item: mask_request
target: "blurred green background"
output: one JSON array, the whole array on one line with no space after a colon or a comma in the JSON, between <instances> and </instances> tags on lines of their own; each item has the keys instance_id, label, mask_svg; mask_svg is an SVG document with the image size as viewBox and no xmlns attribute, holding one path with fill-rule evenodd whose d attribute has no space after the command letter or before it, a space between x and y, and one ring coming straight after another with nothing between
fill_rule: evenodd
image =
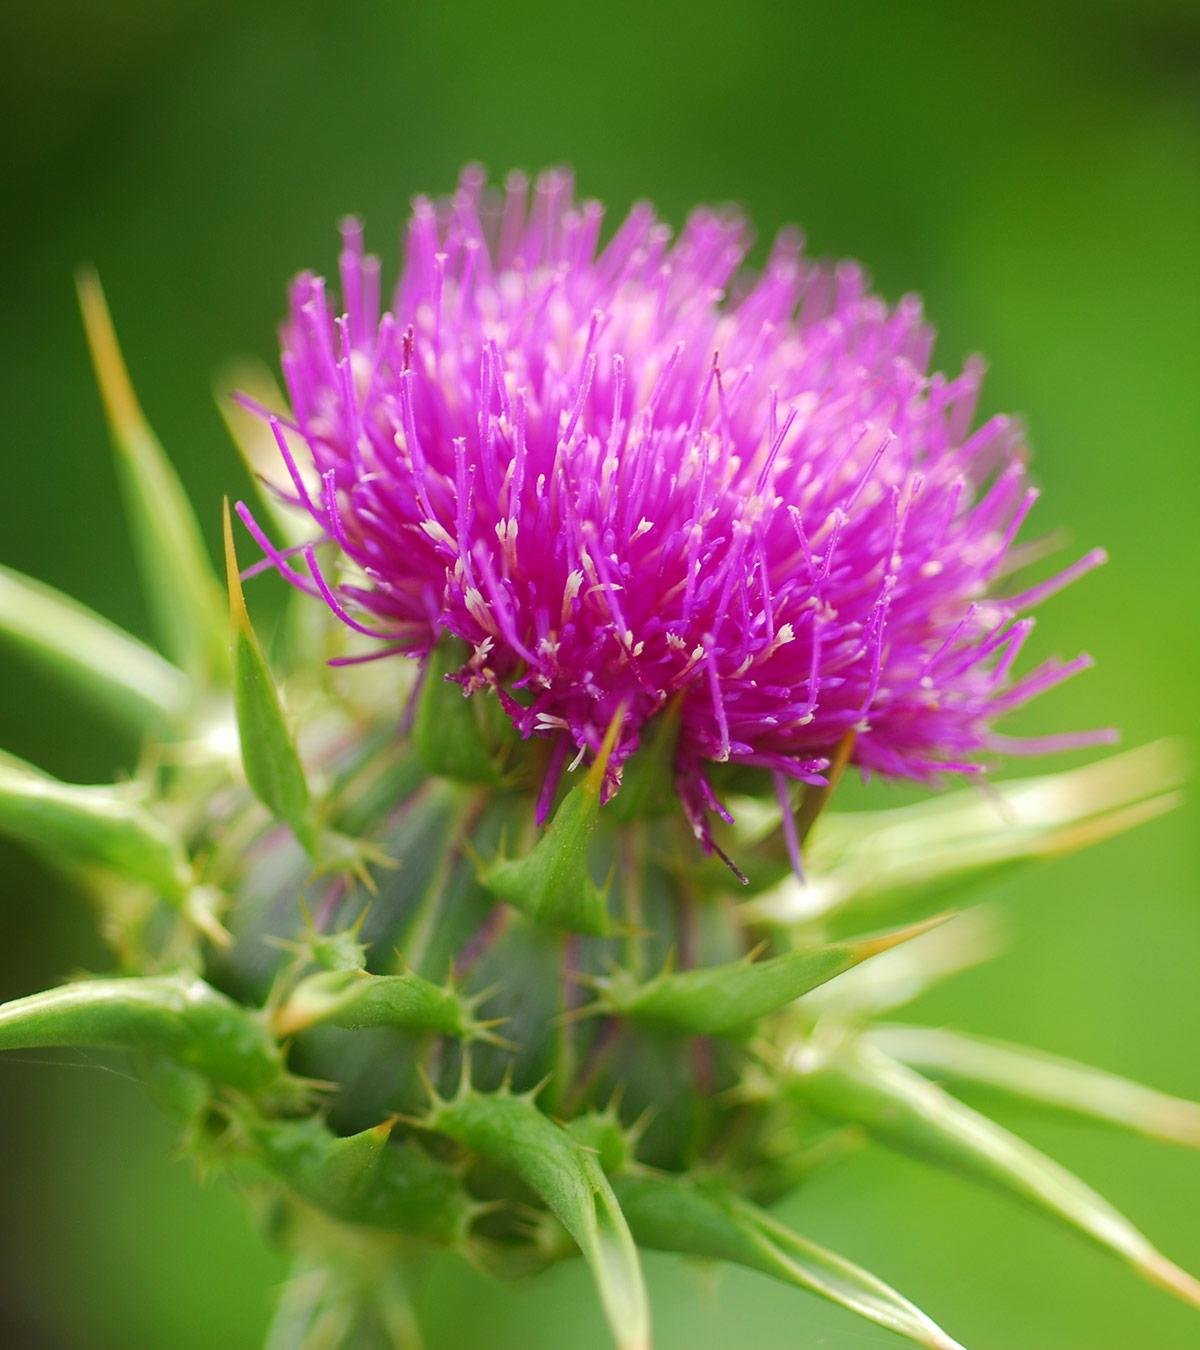
<instances>
[{"instance_id":1,"label":"blurred green background","mask_svg":"<svg viewBox=\"0 0 1200 1350\"><path fill-rule=\"evenodd\" d=\"M1037 652L1092 650L1099 667L1024 718L1030 730L1119 723L1128 743L1197 732L1200 347L1200 12L1191 0L1080 4L611 3L583 6L143 0L84 5L5 0L0 16L7 71L0 98L5 245L0 251L4 458L1 560L62 587L139 633L146 630L73 301L72 270L86 259L100 267L145 405L192 489L214 543L221 494L244 486L210 398L213 372L239 352L270 357L286 278L303 265L334 266L336 218L354 209L387 259L411 194L450 188L460 163L478 157L495 170L567 160L613 212L646 195L675 223L699 199L744 202L765 237L786 221L802 223L815 251L863 258L887 296L920 289L939 328L942 365L978 348L992 360L985 405L1026 415L1044 490L1040 526L1068 525L1075 548L1107 543L1114 561L1044 611ZM170 1131L115 1061L27 1056L0 1060L2 1344L76 1348L256 1346L283 1268L220 1186L199 1187L171 1151ZM1200 1098L1200 793L1185 809L1127 838L995 889L1014 934L1007 957L924 998L921 1016L1028 1041ZM892 1280L975 1350L1180 1350L1200 1344L1200 1318L1007 1201L870 1150L816 1182L786 1208L794 1223ZM649 1265L661 1346L884 1347L898 1340L753 1275L707 1273L653 1257ZM1107 1192L1175 1259L1200 1270L1200 1156L1012 1113L1002 1116ZM501 1288L446 1264L423 1294L430 1348L605 1345L584 1272L570 1266L527 1288ZM104 960L80 902L27 857L6 850L0 916L0 995L13 996ZM134 751L6 656L0 744L70 779L103 780Z\"/></svg>"}]
</instances>

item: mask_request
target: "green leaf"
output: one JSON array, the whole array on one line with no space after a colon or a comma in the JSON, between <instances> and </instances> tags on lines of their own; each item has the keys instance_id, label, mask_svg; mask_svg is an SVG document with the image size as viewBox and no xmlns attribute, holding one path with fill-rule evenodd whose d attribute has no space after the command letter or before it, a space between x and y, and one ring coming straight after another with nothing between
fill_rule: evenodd
<instances>
[{"instance_id":1,"label":"green leaf","mask_svg":"<svg viewBox=\"0 0 1200 1350\"><path fill-rule=\"evenodd\" d=\"M647 1350L650 1344L649 1312L637 1250L611 1186L594 1154L579 1145L568 1132L543 1115L529 1096L479 1094L465 1086L451 1101L434 1100L423 1126L455 1140L518 1177L536 1193L572 1236L592 1270L615 1342L624 1350Z\"/></svg>"},{"instance_id":2,"label":"green leaf","mask_svg":"<svg viewBox=\"0 0 1200 1350\"><path fill-rule=\"evenodd\" d=\"M796 1234L761 1209L716 1187L665 1175L640 1173L617 1177L613 1186L638 1243L645 1247L742 1265L827 1299L887 1329L934 1350L961 1350L960 1346L921 1311L884 1282L844 1258Z\"/></svg>"},{"instance_id":3,"label":"green leaf","mask_svg":"<svg viewBox=\"0 0 1200 1350\"><path fill-rule=\"evenodd\" d=\"M137 802L133 789L67 785L6 756L0 763L0 832L56 856L65 855L77 862L97 864L113 870L125 879L149 884L163 900L182 908L193 889L192 869L179 836Z\"/></svg>"},{"instance_id":4,"label":"green leaf","mask_svg":"<svg viewBox=\"0 0 1200 1350\"><path fill-rule=\"evenodd\" d=\"M1183 770L1178 746L1168 740L1110 757L1079 770L994 784L986 795L972 789L949 793L911 806L879 811L826 814L806 854L808 878L804 885L792 877L745 905L745 913L755 921L789 924L808 922L830 913L856 915L915 904L928 908L942 905L948 892L960 897L967 882L974 884L1025 861L1065 855L1122 832L1177 806ZM758 825L761 813L747 816Z\"/></svg>"},{"instance_id":5,"label":"green leaf","mask_svg":"<svg viewBox=\"0 0 1200 1350\"><path fill-rule=\"evenodd\" d=\"M882 1143L1009 1192L1055 1217L1127 1262L1146 1279L1200 1308L1200 1283L1159 1253L1137 1229L1102 1197L1056 1162L869 1044L846 1037L828 1046L815 1040L797 1047L789 1057L793 1086L806 1103L831 1119L859 1124Z\"/></svg>"},{"instance_id":6,"label":"green leaf","mask_svg":"<svg viewBox=\"0 0 1200 1350\"><path fill-rule=\"evenodd\" d=\"M353 1030L391 1025L412 1030L436 1032L469 1040L487 1036L487 1027L473 1016L473 1007L480 1001L478 995L468 998L452 988L440 986L416 974L378 975L359 970L322 971L303 979L274 1017L275 1033L285 1037L317 1023L327 1023Z\"/></svg>"},{"instance_id":7,"label":"green leaf","mask_svg":"<svg viewBox=\"0 0 1200 1350\"><path fill-rule=\"evenodd\" d=\"M103 618L55 590L0 565L0 634L71 686L117 714L140 731L148 723L177 721L189 704L189 686L186 676L155 652Z\"/></svg>"},{"instance_id":8,"label":"green leaf","mask_svg":"<svg viewBox=\"0 0 1200 1350\"><path fill-rule=\"evenodd\" d=\"M480 883L498 899L513 905L534 921L551 928L602 936L613 932L605 893L592 881L588 867L588 848L599 817L601 788L611 752L620 729L623 713L619 711L610 725L602 747L581 783L570 790L558 807L545 832L525 858L496 860L480 871Z\"/></svg>"},{"instance_id":9,"label":"green leaf","mask_svg":"<svg viewBox=\"0 0 1200 1350\"><path fill-rule=\"evenodd\" d=\"M388 1142L393 1122L385 1122L353 1136L337 1137L323 1121L312 1118L298 1121L255 1119L246 1126L254 1156L299 1195L336 1219L452 1246L464 1243L478 1206L464 1190L456 1170L433 1159L415 1144Z\"/></svg>"},{"instance_id":10,"label":"green leaf","mask_svg":"<svg viewBox=\"0 0 1200 1350\"><path fill-rule=\"evenodd\" d=\"M785 1007L813 989L872 956L882 953L930 929L941 918L870 938L795 950L760 962L749 958L728 964L662 974L641 985L622 972L598 981L598 1010L693 1034L718 1035L742 1032L761 1017Z\"/></svg>"},{"instance_id":11,"label":"green leaf","mask_svg":"<svg viewBox=\"0 0 1200 1350\"><path fill-rule=\"evenodd\" d=\"M630 1128L623 1125L615 1105L611 1103L604 1111L593 1111L571 1118L566 1127L579 1143L596 1154L605 1173L610 1176L623 1171L634 1162L639 1139L649 1121L648 1116Z\"/></svg>"},{"instance_id":12,"label":"green leaf","mask_svg":"<svg viewBox=\"0 0 1200 1350\"><path fill-rule=\"evenodd\" d=\"M241 586L227 501L222 515L232 635L234 700L245 776L253 792L274 817L289 826L304 849L314 858L318 855L320 843L304 768L285 718L278 690L248 616Z\"/></svg>"},{"instance_id":13,"label":"green leaf","mask_svg":"<svg viewBox=\"0 0 1200 1350\"><path fill-rule=\"evenodd\" d=\"M1075 1116L1106 1122L1164 1141L1200 1148L1200 1104L1165 1094L1106 1071L1021 1046L948 1030L915 1026L883 1025L871 1028L867 1040L893 1058L932 1077L992 1090L1011 1098L1043 1106Z\"/></svg>"},{"instance_id":14,"label":"green leaf","mask_svg":"<svg viewBox=\"0 0 1200 1350\"><path fill-rule=\"evenodd\" d=\"M0 1049L24 1049L40 1047L103 1047L161 1055L200 1072L213 1081L255 1093L281 1083L283 1073L281 1057L261 1018L246 1010L193 975L181 974L173 976L83 980L0 1005Z\"/></svg>"},{"instance_id":15,"label":"green leaf","mask_svg":"<svg viewBox=\"0 0 1200 1350\"><path fill-rule=\"evenodd\" d=\"M228 653L219 589L197 522L179 479L142 413L125 367L99 280L92 271L83 271L76 280L86 335L117 457L121 485L147 599L167 653L198 682L224 682L228 668Z\"/></svg>"},{"instance_id":16,"label":"green leaf","mask_svg":"<svg viewBox=\"0 0 1200 1350\"><path fill-rule=\"evenodd\" d=\"M486 724L487 711L496 701L486 696L466 697L461 686L445 678L461 668L467 659L468 649L461 640L446 635L433 647L426 660L413 728L413 740L429 772L460 781L495 785L501 777L497 763L498 742L492 728Z\"/></svg>"}]
</instances>

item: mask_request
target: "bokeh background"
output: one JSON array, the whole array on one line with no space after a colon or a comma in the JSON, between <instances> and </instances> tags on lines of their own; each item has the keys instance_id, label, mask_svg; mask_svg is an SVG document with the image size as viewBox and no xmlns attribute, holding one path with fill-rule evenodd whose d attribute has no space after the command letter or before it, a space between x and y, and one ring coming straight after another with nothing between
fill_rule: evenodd
<instances>
[{"instance_id":1,"label":"bokeh background","mask_svg":"<svg viewBox=\"0 0 1200 1350\"><path fill-rule=\"evenodd\" d=\"M304 265L333 267L336 218L355 209L387 258L412 193L450 188L460 163L478 157L497 171L569 160L584 190L619 208L648 195L674 223L698 199L743 202L766 237L785 221L802 223L816 252L863 258L887 296L920 289L939 326L941 364L981 349L992 360L984 407L1026 415L1042 484L1041 526L1068 525L1076 548L1107 543L1113 562L1044 610L1037 652L1092 650L1099 667L1026 716L1029 730L1119 723L1128 743L1197 732L1200 349L1200 12L1190 0L1035 4L609 3L584 6L147 0L84 5L8 0L0 7L2 180L0 560L50 580L140 634L146 630L72 295L72 271L85 259L100 267L145 405L190 485L213 543L221 494L244 486L211 400L213 373L239 352L270 358L286 277ZM115 1059L22 1056L0 1061L0 1342L16 1347L255 1347L284 1268L223 1188L196 1186L162 1122ZM924 997L923 1017L1024 1040L1200 1097L1200 791L1185 809L1124 839L993 888L1013 932L1006 958ZM868 1149L786 1206L792 1222L891 1279L976 1350L1180 1350L1200 1344L1200 1318L1007 1201ZM752 1275L703 1273L667 1258L648 1262L661 1347L885 1347L892 1337ZM606 1342L583 1271L569 1266L522 1290L498 1287L449 1263L437 1267L422 1297L430 1347L600 1347ZM1002 1117L1102 1188L1178 1261L1200 1269L1200 1156L1010 1112ZM0 914L0 995L15 996L103 960L80 901L26 856L6 850ZM5 655L0 744L78 782L108 778L135 750Z\"/></svg>"}]
</instances>

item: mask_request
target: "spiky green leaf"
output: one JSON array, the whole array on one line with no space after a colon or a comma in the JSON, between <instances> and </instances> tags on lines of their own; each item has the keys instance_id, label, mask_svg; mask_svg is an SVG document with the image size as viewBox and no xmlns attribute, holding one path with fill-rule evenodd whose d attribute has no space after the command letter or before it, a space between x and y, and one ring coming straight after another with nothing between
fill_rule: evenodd
<instances>
[{"instance_id":1,"label":"spiky green leaf","mask_svg":"<svg viewBox=\"0 0 1200 1350\"><path fill-rule=\"evenodd\" d=\"M1017 1100L1032 1103L1075 1116L1107 1122L1164 1141L1200 1148L1200 1104L1162 1093L1119 1076L1074 1061L1005 1042L944 1029L913 1026L885 1025L872 1028L867 1040L893 1058L936 1079L987 1089Z\"/></svg>"},{"instance_id":2,"label":"spiky green leaf","mask_svg":"<svg viewBox=\"0 0 1200 1350\"><path fill-rule=\"evenodd\" d=\"M792 1086L807 1104L834 1120L858 1124L882 1143L994 1186L1055 1217L1123 1259L1145 1278L1200 1308L1200 1283L1157 1251L1129 1221L1095 1191L1042 1153L869 1044L844 1036L829 1046L814 1041L798 1047L789 1059Z\"/></svg>"},{"instance_id":3,"label":"spiky green leaf","mask_svg":"<svg viewBox=\"0 0 1200 1350\"><path fill-rule=\"evenodd\" d=\"M620 972L599 982L599 1010L693 1034L718 1035L743 1032L761 1017L782 1008L845 971L930 929L926 922L870 938L794 950L766 960L751 960L664 974L640 984Z\"/></svg>"},{"instance_id":4,"label":"spiky green leaf","mask_svg":"<svg viewBox=\"0 0 1200 1350\"><path fill-rule=\"evenodd\" d=\"M394 1026L412 1030L436 1032L469 1040L485 1034L486 1028L474 1017L472 1009L477 1000L462 995L458 990L433 983L412 972L395 975L377 975L359 970L320 971L301 981L274 1017L277 1034L285 1036L322 1022L349 1029Z\"/></svg>"},{"instance_id":5,"label":"spiky green leaf","mask_svg":"<svg viewBox=\"0 0 1200 1350\"><path fill-rule=\"evenodd\" d=\"M637 1242L645 1247L738 1264L825 1298L852 1312L932 1350L962 1350L957 1343L921 1311L884 1282L844 1258L799 1235L750 1202L737 1198L715 1184L703 1184L664 1174L637 1173L618 1177L613 1185Z\"/></svg>"},{"instance_id":6,"label":"spiky green leaf","mask_svg":"<svg viewBox=\"0 0 1200 1350\"><path fill-rule=\"evenodd\" d=\"M605 894L592 880L588 866L589 845L598 820L602 785L610 756L621 724L620 712L609 727L604 743L583 780L568 792L556 810L546 830L528 855L520 858L499 858L481 870L480 882L493 896L518 908L531 919L550 928L603 936L613 931Z\"/></svg>"},{"instance_id":7,"label":"spiky green leaf","mask_svg":"<svg viewBox=\"0 0 1200 1350\"><path fill-rule=\"evenodd\" d=\"M245 776L255 794L276 819L287 824L310 856L318 856L319 834L314 821L312 800L304 767L286 719L276 684L249 618L241 586L227 501L223 513L224 542L232 637L234 702Z\"/></svg>"},{"instance_id":8,"label":"spiky green leaf","mask_svg":"<svg viewBox=\"0 0 1200 1350\"><path fill-rule=\"evenodd\" d=\"M634 1162L637 1144L647 1122L643 1121L631 1128L622 1124L616 1107L611 1104L606 1110L588 1112L572 1118L566 1126L577 1141L595 1153L607 1175L612 1176L627 1169Z\"/></svg>"},{"instance_id":9,"label":"spiky green leaf","mask_svg":"<svg viewBox=\"0 0 1200 1350\"><path fill-rule=\"evenodd\" d=\"M256 1093L279 1083L283 1072L280 1054L262 1019L224 996L196 976L181 974L172 976L83 980L0 1005L0 1050L42 1047L102 1047L161 1055L200 1072L213 1081Z\"/></svg>"},{"instance_id":10,"label":"spiky green leaf","mask_svg":"<svg viewBox=\"0 0 1200 1350\"><path fill-rule=\"evenodd\" d=\"M592 1271L616 1344L624 1350L646 1350L650 1343L649 1309L637 1250L619 1204L595 1154L582 1147L567 1131L548 1119L526 1095L482 1094L465 1087L454 1099L434 1102L423 1125L456 1141L518 1177L537 1194L575 1240Z\"/></svg>"},{"instance_id":11,"label":"spiky green leaf","mask_svg":"<svg viewBox=\"0 0 1200 1350\"><path fill-rule=\"evenodd\" d=\"M435 1160L415 1144L391 1142L392 1121L347 1137L338 1137L321 1120L311 1119L291 1121L253 1119L246 1127L251 1154L303 1198L336 1219L453 1246L465 1241L476 1206L464 1189L456 1169Z\"/></svg>"},{"instance_id":12,"label":"spiky green leaf","mask_svg":"<svg viewBox=\"0 0 1200 1350\"><path fill-rule=\"evenodd\" d=\"M0 634L74 689L122 717L138 731L152 723L173 723L184 713L190 699L187 677L162 657L110 622L50 587L0 565Z\"/></svg>"},{"instance_id":13,"label":"spiky green leaf","mask_svg":"<svg viewBox=\"0 0 1200 1350\"><path fill-rule=\"evenodd\" d=\"M68 785L7 757L0 764L0 832L53 855L112 869L126 879L149 884L166 902L183 907L193 887L192 869L181 841L171 829L142 806L134 789Z\"/></svg>"},{"instance_id":14,"label":"spiky green leaf","mask_svg":"<svg viewBox=\"0 0 1200 1350\"><path fill-rule=\"evenodd\" d=\"M228 651L219 589L196 519L181 483L142 412L128 376L99 281L94 272L84 271L76 279L86 335L118 462L119 477L147 599L167 653L199 682L224 681L228 667Z\"/></svg>"}]
</instances>

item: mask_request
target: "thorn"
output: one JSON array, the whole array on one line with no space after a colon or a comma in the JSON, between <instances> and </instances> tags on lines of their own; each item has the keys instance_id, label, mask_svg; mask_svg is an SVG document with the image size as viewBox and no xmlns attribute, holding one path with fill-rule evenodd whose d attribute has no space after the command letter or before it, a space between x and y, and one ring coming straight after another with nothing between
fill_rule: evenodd
<instances>
[{"instance_id":1,"label":"thorn","mask_svg":"<svg viewBox=\"0 0 1200 1350\"><path fill-rule=\"evenodd\" d=\"M608 1004L600 1000L596 1001L562 1013L551 1019L549 1025L553 1027L564 1027L593 1016L604 1014L614 1011Z\"/></svg>"},{"instance_id":2,"label":"thorn","mask_svg":"<svg viewBox=\"0 0 1200 1350\"><path fill-rule=\"evenodd\" d=\"M215 901L219 898L215 892L206 887L196 887L189 892L184 910L187 918L216 946L224 950L229 949L233 943L233 936L229 931L217 918L212 907Z\"/></svg>"},{"instance_id":3,"label":"thorn","mask_svg":"<svg viewBox=\"0 0 1200 1350\"><path fill-rule=\"evenodd\" d=\"M1134 1263L1136 1268L1147 1280L1200 1310L1200 1281L1160 1253L1153 1251L1140 1261Z\"/></svg>"},{"instance_id":4,"label":"thorn","mask_svg":"<svg viewBox=\"0 0 1200 1350\"><path fill-rule=\"evenodd\" d=\"M340 1091L343 1085L337 1081L320 1079L302 1076L293 1077L292 1081L305 1090L321 1093L331 1094Z\"/></svg>"},{"instance_id":5,"label":"thorn","mask_svg":"<svg viewBox=\"0 0 1200 1350\"><path fill-rule=\"evenodd\" d=\"M632 923L623 921L613 925L610 936L615 937L641 939L655 937L654 931Z\"/></svg>"},{"instance_id":6,"label":"thorn","mask_svg":"<svg viewBox=\"0 0 1200 1350\"><path fill-rule=\"evenodd\" d=\"M850 731L843 736L834 749L826 775L827 783L821 787L806 784L795 818L796 834L800 845L804 843L820 815L826 806L851 758L856 739L856 732Z\"/></svg>"},{"instance_id":7,"label":"thorn","mask_svg":"<svg viewBox=\"0 0 1200 1350\"><path fill-rule=\"evenodd\" d=\"M585 791L591 796L599 798L610 759L625 720L627 707L626 702L622 701L613 716L606 731L601 747L588 770L584 782Z\"/></svg>"},{"instance_id":8,"label":"thorn","mask_svg":"<svg viewBox=\"0 0 1200 1350\"><path fill-rule=\"evenodd\" d=\"M490 864L485 860L470 838L463 838L459 844L459 848L478 873L485 871ZM497 861L504 856L504 834L502 831L497 850Z\"/></svg>"},{"instance_id":9,"label":"thorn","mask_svg":"<svg viewBox=\"0 0 1200 1350\"><path fill-rule=\"evenodd\" d=\"M567 968L562 972L565 979L570 980L573 984L580 985L586 988L605 988L609 982L606 977L598 976L591 973Z\"/></svg>"},{"instance_id":10,"label":"thorn","mask_svg":"<svg viewBox=\"0 0 1200 1350\"><path fill-rule=\"evenodd\" d=\"M472 1011L503 991L504 987L503 981L496 981L483 989L467 997L467 1005ZM456 978L453 973L453 959L452 961L450 978L453 982Z\"/></svg>"},{"instance_id":11,"label":"thorn","mask_svg":"<svg viewBox=\"0 0 1200 1350\"><path fill-rule=\"evenodd\" d=\"M630 1156L635 1155L637 1147L658 1111L657 1105L651 1103L646 1106L630 1125L625 1129L630 1146Z\"/></svg>"},{"instance_id":12,"label":"thorn","mask_svg":"<svg viewBox=\"0 0 1200 1350\"><path fill-rule=\"evenodd\" d=\"M415 1069L423 1090L429 1099L431 1109L441 1105L441 1100L430 1076L423 1063L416 1062Z\"/></svg>"},{"instance_id":13,"label":"thorn","mask_svg":"<svg viewBox=\"0 0 1200 1350\"><path fill-rule=\"evenodd\" d=\"M428 1131L432 1128L429 1117L419 1117L406 1113L396 1112L393 1118L395 1122L417 1130Z\"/></svg>"},{"instance_id":14,"label":"thorn","mask_svg":"<svg viewBox=\"0 0 1200 1350\"><path fill-rule=\"evenodd\" d=\"M502 1212L508 1209L512 1202L500 1198L484 1201L472 1201L468 1207L468 1223L472 1224L478 1219L494 1213Z\"/></svg>"},{"instance_id":15,"label":"thorn","mask_svg":"<svg viewBox=\"0 0 1200 1350\"><path fill-rule=\"evenodd\" d=\"M852 944L856 955L862 960L880 954L934 929L943 925L956 916L952 910L900 929L893 930L873 938L868 938Z\"/></svg>"},{"instance_id":16,"label":"thorn","mask_svg":"<svg viewBox=\"0 0 1200 1350\"><path fill-rule=\"evenodd\" d=\"M520 1044L506 1037L500 1035L486 1028L486 1024L481 1024L485 1029L478 1031L474 1038L501 1050L514 1054L522 1048ZM498 1019L503 1022L511 1019Z\"/></svg>"},{"instance_id":17,"label":"thorn","mask_svg":"<svg viewBox=\"0 0 1200 1350\"><path fill-rule=\"evenodd\" d=\"M603 1111L604 1114L611 1115L614 1120L620 1123L620 1106L623 1101L626 1089L625 1079L619 1079L614 1085Z\"/></svg>"},{"instance_id":18,"label":"thorn","mask_svg":"<svg viewBox=\"0 0 1200 1350\"><path fill-rule=\"evenodd\" d=\"M76 274L76 286L87 339L103 401L110 423L124 435L137 431L144 422L144 415L139 404L117 341L111 316L98 275L92 267L84 267Z\"/></svg>"},{"instance_id":19,"label":"thorn","mask_svg":"<svg viewBox=\"0 0 1200 1350\"><path fill-rule=\"evenodd\" d=\"M459 1083L454 1100L461 1100L467 1097L471 1090L471 1060L469 1044L464 1044L461 1053Z\"/></svg>"},{"instance_id":20,"label":"thorn","mask_svg":"<svg viewBox=\"0 0 1200 1350\"><path fill-rule=\"evenodd\" d=\"M553 1077L553 1073L548 1073L525 1093L518 1094L520 1098L527 1101L531 1104L536 1104L536 1099L551 1081Z\"/></svg>"},{"instance_id":21,"label":"thorn","mask_svg":"<svg viewBox=\"0 0 1200 1350\"><path fill-rule=\"evenodd\" d=\"M246 635L253 637L253 631L245 604L232 527L229 500L226 495L222 500L222 525L227 587L231 620L235 629Z\"/></svg>"}]
</instances>

